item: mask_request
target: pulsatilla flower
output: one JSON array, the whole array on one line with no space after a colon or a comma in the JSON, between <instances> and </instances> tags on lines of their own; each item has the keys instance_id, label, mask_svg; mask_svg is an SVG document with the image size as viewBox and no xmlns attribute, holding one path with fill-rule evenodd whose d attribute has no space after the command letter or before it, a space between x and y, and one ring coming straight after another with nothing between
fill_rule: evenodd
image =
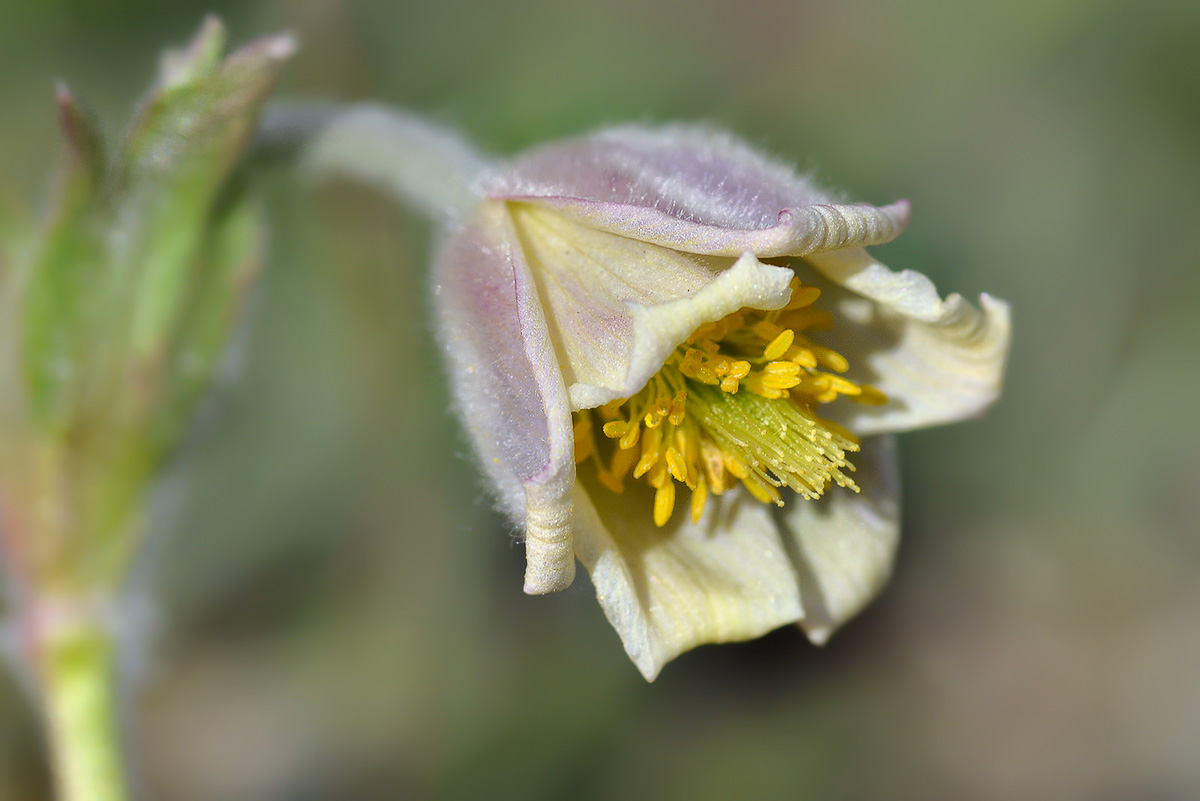
<instances>
[{"instance_id":1,"label":"pulsatilla flower","mask_svg":"<svg viewBox=\"0 0 1200 801\"><path fill-rule=\"evenodd\" d=\"M576 558L589 570L602 607L638 668L651 680L668 660L697 644L748 639L794 621L818 644L873 597L889 574L900 524L894 433L980 414L999 392L1009 337L1008 306L984 294L978 309L954 294L942 300L924 275L888 270L863 249L896 238L908 221L907 202L881 207L839 203L788 168L719 133L688 127L653 129L628 127L538 148L506 163L473 166L473 198L464 202L436 256L434 280L439 333L447 354L459 411L501 505L525 533L527 593L558 591L572 583ZM392 120L401 136L411 135L412 122Z\"/></svg>"}]
</instances>

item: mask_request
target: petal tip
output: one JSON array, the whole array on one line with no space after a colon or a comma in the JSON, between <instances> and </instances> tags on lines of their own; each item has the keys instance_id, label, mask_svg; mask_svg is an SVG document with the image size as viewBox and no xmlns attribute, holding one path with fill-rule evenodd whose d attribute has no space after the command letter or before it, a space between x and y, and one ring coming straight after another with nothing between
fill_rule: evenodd
<instances>
[{"instance_id":1,"label":"petal tip","mask_svg":"<svg viewBox=\"0 0 1200 801\"><path fill-rule=\"evenodd\" d=\"M575 571L575 558L572 533L574 518L572 503L560 492L552 488L547 490L538 485L526 485L526 568L524 590L526 594L545 594L565 589L573 582ZM569 483L565 491L569 493Z\"/></svg>"},{"instance_id":2,"label":"petal tip","mask_svg":"<svg viewBox=\"0 0 1200 801\"><path fill-rule=\"evenodd\" d=\"M547 569L543 566L534 564L527 564L523 588L523 592L528 595L543 595L561 591L569 587L573 582L575 571L574 560L569 563L554 569Z\"/></svg>"},{"instance_id":3,"label":"petal tip","mask_svg":"<svg viewBox=\"0 0 1200 801\"><path fill-rule=\"evenodd\" d=\"M818 625L807 628L801 620L800 625L804 630L807 637L812 644L821 648L826 645L833 632L833 627L826 625Z\"/></svg>"}]
</instances>

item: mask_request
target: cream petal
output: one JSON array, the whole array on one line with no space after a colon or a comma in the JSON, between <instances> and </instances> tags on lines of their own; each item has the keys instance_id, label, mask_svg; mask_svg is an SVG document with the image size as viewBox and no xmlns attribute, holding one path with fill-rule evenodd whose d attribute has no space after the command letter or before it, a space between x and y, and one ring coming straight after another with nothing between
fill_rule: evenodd
<instances>
[{"instance_id":1,"label":"cream petal","mask_svg":"<svg viewBox=\"0 0 1200 801\"><path fill-rule=\"evenodd\" d=\"M942 300L928 278L914 271L893 272L861 249L810 256L805 261L837 284L814 280L824 291L821 302L839 318L831 330L818 335L819 342L843 353L850 361L849 379L874 385L888 396L889 402L879 407L842 403L830 415L860 435L911 430L979 416L1000 394L1010 340L1009 306L1005 302L985 294L980 296L980 310L955 293Z\"/></svg>"},{"instance_id":2,"label":"cream petal","mask_svg":"<svg viewBox=\"0 0 1200 801\"><path fill-rule=\"evenodd\" d=\"M450 368L450 382L462 420L505 509L525 528L527 563L526 592L551 592L569 585L575 572L571 535L573 516L571 489L574 481L573 436L566 392L529 268L518 246L506 208L500 203L483 203L473 218L446 241L434 261L434 291L438 330Z\"/></svg>"},{"instance_id":3,"label":"cream petal","mask_svg":"<svg viewBox=\"0 0 1200 801\"><path fill-rule=\"evenodd\" d=\"M629 307L633 322L633 346L624 390L615 397L623 397L643 387L661 367L672 351L703 323L717 320L744 307L760 309L778 309L786 305L791 296L790 283L794 275L792 270L762 263L750 253L745 253L729 268L697 292L654 306L631 303Z\"/></svg>"},{"instance_id":4,"label":"cream petal","mask_svg":"<svg viewBox=\"0 0 1200 801\"><path fill-rule=\"evenodd\" d=\"M862 491L857 494L835 486L818 501L794 500L778 512L781 533L788 546L799 577L804 616L800 624L814 643L823 644L837 627L860 611L879 592L891 574L900 531L900 498L897 455L894 437L884 436L863 440L861 452L855 456L855 480Z\"/></svg>"},{"instance_id":5,"label":"cream petal","mask_svg":"<svg viewBox=\"0 0 1200 801\"><path fill-rule=\"evenodd\" d=\"M677 508L673 519L662 529L652 523L653 491L639 482L618 496L600 486L592 474L581 473L577 494L576 553L589 571L601 605L634 663L648 680L653 680L668 660L700 644L747 640L799 619L803 614L796 574L783 547L770 508L737 491L710 498L699 524L692 523L686 509Z\"/></svg>"},{"instance_id":6,"label":"cream petal","mask_svg":"<svg viewBox=\"0 0 1200 801\"><path fill-rule=\"evenodd\" d=\"M509 204L514 223L549 321L550 334L568 389L572 409L592 408L637 392L661 366L671 351L703 322L715 320L744 306L779 308L790 298L791 269L763 264L747 253L737 260L690 255L583 226L549 210L522 204Z\"/></svg>"},{"instance_id":7,"label":"cream petal","mask_svg":"<svg viewBox=\"0 0 1200 801\"><path fill-rule=\"evenodd\" d=\"M856 204L840 204L784 164L770 160L730 136L698 127L674 126L661 129L619 128L536 149L514 160L509 168L496 174L483 188L488 197L540 203L587 226L693 253L734 257L748 251L763 258L787 255L799 256L840 248L878 244L894 239L908 223L908 204L904 201L881 208Z\"/></svg>"}]
</instances>

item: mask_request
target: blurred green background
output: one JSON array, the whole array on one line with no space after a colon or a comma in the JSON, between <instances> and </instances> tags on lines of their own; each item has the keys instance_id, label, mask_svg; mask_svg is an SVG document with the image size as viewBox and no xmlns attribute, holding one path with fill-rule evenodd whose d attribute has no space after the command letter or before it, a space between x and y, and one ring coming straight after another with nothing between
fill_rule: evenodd
<instances>
[{"instance_id":1,"label":"blurred green background","mask_svg":"<svg viewBox=\"0 0 1200 801\"><path fill-rule=\"evenodd\" d=\"M452 416L426 317L427 226L373 193L341 183L303 190L281 170L263 180L274 211L273 258L226 382L157 494L157 533L132 604L151 644L128 726L147 799L807 799L1190 799L1200 797L1200 156L1200 3L1038 0L991 3L739 0L480 3L351 1L3 0L0 6L0 188L36 203L57 154L52 80L63 77L118 134L164 45L184 43L208 10L223 15L235 41L289 28L303 41L280 95L297 99L376 99L436 115L500 154L614 121L702 120L725 126L866 202L914 201L908 234L877 252L893 266L922 269L946 292L991 292L1013 303L1015 336L1006 395L984 420L903 437L906 531L894 580L879 601L820 650L789 628L747 645L702 648L670 665L653 686L642 682L581 579L558 597L522 596L523 554L485 499ZM0 680L0 801L49 797L37 727L16 681Z\"/></svg>"}]
</instances>

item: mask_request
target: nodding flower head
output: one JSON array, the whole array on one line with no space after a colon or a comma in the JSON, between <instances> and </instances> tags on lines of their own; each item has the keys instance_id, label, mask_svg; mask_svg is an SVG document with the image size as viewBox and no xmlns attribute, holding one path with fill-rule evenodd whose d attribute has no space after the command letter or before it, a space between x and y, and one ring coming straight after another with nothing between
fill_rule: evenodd
<instances>
[{"instance_id":1,"label":"nodding flower head","mask_svg":"<svg viewBox=\"0 0 1200 801\"><path fill-rule=\"evenodd\" d=\"M871 599L889 575L900 526L896 455L890 433L975 417L999 395L1009 338L1008 306L984 294L978 309L956 294L943 299L923 274L886 268L863 249L899 236L909 220L907 201L881 207L838 202L811 182L726 135L694 127L622 127L535 149L506 162L466 164L462 140L445 138L437 147L456 167L443 176L470 175L469 191L439 189L426 195L455 198L433 267L437 330L449 362L457 408L502 508L525 533L527 593L557 591L572 583L576 558L589 570L601 604L639 670L651 680L668 660L697 644L748 639L795 621L818 643ZM370 109L341 129L392 133L410 140L438 141L428 126Z\"/></svg>"}]
</instances>

